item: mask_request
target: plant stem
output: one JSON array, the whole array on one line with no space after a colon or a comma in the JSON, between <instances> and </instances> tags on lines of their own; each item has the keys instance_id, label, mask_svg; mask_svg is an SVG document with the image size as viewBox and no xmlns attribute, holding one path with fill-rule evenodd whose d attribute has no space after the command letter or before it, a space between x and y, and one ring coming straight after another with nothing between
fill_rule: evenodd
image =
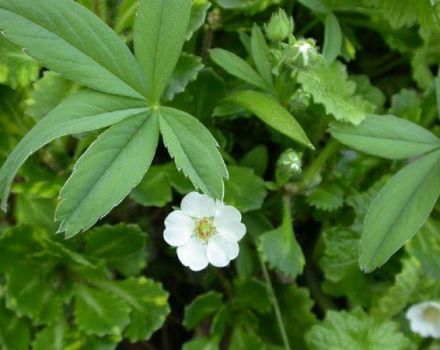
<instances>
[{"instance_id":1,"label":"plant stem","mask_svg":"<svg viewBox=\"0 0 440 350\"><path fill-rule=\"evenodd\" d=\"M273 306L275 313L280 334L286 350L291 350L289 341L280 309L273 287L267 268L260 253L258 251L258 256L260 261L261 267L266 284L272 299Z\"/></svg>"},{"instance_id":2,"label":"plant stem","mask_svg":"<svg viewBox=\"0 0 440 350\"><path fill-rule=\"evenodd\" d=\"M310 186L317 175L321 170L327 161L339 148L339 144L332 138L326 145L315 160L312 163L305 171L300 187L302 189L306 189Z\"/></svg>"}]
</instances>

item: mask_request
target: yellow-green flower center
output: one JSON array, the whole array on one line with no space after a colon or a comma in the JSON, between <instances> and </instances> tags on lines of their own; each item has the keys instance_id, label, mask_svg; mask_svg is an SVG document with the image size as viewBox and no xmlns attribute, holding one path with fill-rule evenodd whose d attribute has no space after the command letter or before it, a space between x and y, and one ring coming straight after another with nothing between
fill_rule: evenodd
<instances>
[{"instance_id":1,"label":"yellow-green flower center","mask_svg":"<svg viewBox=\"0 0 440 350\"><path fill-rule=\"evenodd\" d=\"M201 218L203 219L199 219L196 223L195 233L198 238L206 241L207 240L212 237L215 233L216 232L215 227L211 218Z\"/></svg>"},{"instance_id":2,"label":"yellow-green flower center","mask_svg":"<svg viewBox=\"0 0 440 350\"><path fill-rule=\"evenodd\" d=\"M438 308L431 306L427 306L423 311L423 317L427 322L434 323L440 321L440 311Z\"/></svg>"}]
</instances>

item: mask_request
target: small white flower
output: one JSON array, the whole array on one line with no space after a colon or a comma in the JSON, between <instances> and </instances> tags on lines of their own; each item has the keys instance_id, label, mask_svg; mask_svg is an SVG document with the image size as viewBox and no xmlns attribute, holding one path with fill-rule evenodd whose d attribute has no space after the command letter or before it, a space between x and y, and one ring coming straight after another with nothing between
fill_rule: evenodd
<instances>
[{"instance_id":1,"label":"small white flower","mask_svg":"<svg viewBox=\"0 0 440 350\"><path fill-rule=\"evenodd\" d=\"M199 271L207 267L209 263L217 267L224 267L228 265L230 261L234 259L238 256L239 250L238 241L246 234L246 229L245 225L241 223L241 215L239 211L233 207L214 200L208 196L195 192L191 192L184 197L181 203L181 209L171 212L165 220L164 240L172 246L177 247L177 255L182 264L194 271Z\"/></svg>"},{"instance_id":2,"label":"small white flower","mask_svg":"<svg viewBox=\"0 0 440 350\"><path fill-rule=\"evenodd\" d=\"M424 302L414 305L407 310L406 317L410 323L410 327L413 332L417 333L423 337L427 337L440 338L440 303L431 301L427 301L429 302Z\"/></svg>"},{"instance_id":3,"label":"small white flower","mask_svg":"<svg viewBox=\"0 0 440 350\"><path fill-rule=\"evenodd\" d=\"M309 61L309 53L312 48L312 46L307 42L303 42L297 46L298 48L299 53L302 55L304 61L304 65L307 66Z\"/></svg>"}]
</instances>

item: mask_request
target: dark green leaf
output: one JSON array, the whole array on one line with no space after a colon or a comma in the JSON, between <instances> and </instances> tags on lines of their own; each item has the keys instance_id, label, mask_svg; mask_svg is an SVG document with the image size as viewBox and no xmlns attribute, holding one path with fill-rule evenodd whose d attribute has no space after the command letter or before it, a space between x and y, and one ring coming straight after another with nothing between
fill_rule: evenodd
<instances>
[{"instance_id":1,"label":"dark green leaf","mask_svg":"<svg viewBox=\"0 0 440 350\"><path fill-rule=\"evenodd\" d=\"M213 291L200 295L189 305L185 309L185 314L183 324L187 329L193 329L201 322L206 318L211 315L219 309L222 305L222 296L220 293Z\"/></svg>"}]
</instances>

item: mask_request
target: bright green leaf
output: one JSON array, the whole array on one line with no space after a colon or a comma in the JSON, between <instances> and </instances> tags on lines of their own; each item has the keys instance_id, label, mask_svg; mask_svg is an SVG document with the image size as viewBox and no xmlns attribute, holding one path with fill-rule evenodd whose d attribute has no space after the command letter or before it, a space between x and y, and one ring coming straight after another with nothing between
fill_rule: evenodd
<instances>
[{"instance_id":1,"label":"bright green leaf","mask_svg":"<svg viewBox=\"0 0 440 350\"><path fill-rule=\"evenodd\" d=\"M247 62L240 57L233 53L219 48L211 49L210 53L211 59L218 65L224 69L230 74L250 84L265 90L270 89L270 85L267 84L263 79Z\"/></svg>"},{"instance_id":2,"label":"bright green leaf","mask_svg":"<svg viewBox=\"0 0 440 350\"><path fill-rule=\"evenodd\" d=\"M191 6L191 0L140 0L134 27L134 44L136 57L140 63L149 81L149 97L154 103L158 103L169 81L177 63L186 37L189 21Z\"/></svg>"},{"instance_id":3,"label":"bright green leaf","mask_svg":"<svg viewBox=\"0 0 440 350\"><path fill-rule=\"evenodd\" d=\"M89 335L93 334L98 336L111 335L120 336L124 328L129 324L130 320L129 316L130 308L126 302L110 293L106 291L89 288L81 285L77 290L74 309L75 320L77 325L80 330Z\"/></svg>"},{"instance_id":4,"label":"bright green leaf","mask_svg":"<svg viewBox=\"0 0 440 350\"><path fill-rule=\"evenodd\" d=\"M16 173L20 167L31 154L48 143L57 138L64 136L103 128L123 120L129 117L141 114L146 112L147 108L143 102L136 100L104 94L86 89L71 96L57 107L48 115L44 118L23 138L10 155L0 170L0 194L2 201L2 209L6 210L7 199L12 181Z\"/></svg>"},{"instance_id":5,"label":"bright green leaf","mask_svg":"<svg viewBox=\"0 0 440 350\"><path fill-rule=\"evenodd\" d=\"M261 76L265 81L268 86L273 86L272 72L272 68L270 60L270 54L269 49L264 36L260 28L255 24L252 29L251 42L251 47L252 57L258 71Z\"/></svg>"},{"instance_id":6,"label":"bright green leaf","mask_svg":"<svg viewBox=\"0 0 440 350\"><path fill-rule=\"evenodd\" d=\"M26 102L27 105L26 114L32 117L37 121L41 120L45 116L65 99L75 89L75 85L54 72L46 71L41 79L36 82L29 99Z\"/></svg>"},{"instance_id":7,"label":"bright green leaf","mask_svg":"<svg viewBox=\"0 0 440 350\"><path fill-rule=\"evenodd\" d=\"M192 0L191 10L188 28L186 38L188 41L193 35L205 22L208 10L209 10L212 4L207 0Z\"/></svg>"},{"instance_id":8,"label":"bright green leaf","mask_svg":"<svg viewBox=\"0 0 440 350\"><path fill-rule=\"evenodd\" d=\"M34 0L30 2L26 0L0 0L0 29L7 38L16 43L31 56L53 71L60 73L68 79L97 90L109 93L136 98L143 98L146 93L146 79L139 66L128 48L115 33L90 11L73 1L65 0Z\"/></svg>"},{"instance_id":9,"label":"bright green leaf","mask_svg":"<svg viewBox=\"0 0 440 350\"><path fill-rule=\"evenodd\" d=\"M78 161L71 176L60 192L60 201L55 214L56 220L61 222L59 232L66 232L66 237L70 237L93 226L100 218L108 214L114 206L120 203L142 179L149 167L154 156L158 142L159 132L157 113L146 113L126 120L114 125L102 134L98 138L92 145L81 157Z\"/></svg>"},{"instance_id":10,"label":"bright green leaf","mask_svg":"<svg viewBox=\"0 0 440 350\"><path fill-rule=\"evenodd\" d=\"M285 135L312 149L314 149L306 134L300 125L290 113L279 104L276 100L269 96L255 91L248 90L238 92L231 95L226 98L226 101L240 106L248 110L254 114L264 122L276 130Z\"/></svg>"},{"instance_id":11,"label":"bright green leaf","mask_svg":"<svg viewBox=\"0 0 440 350\"><path fill-rule=\"evenodd\" d=\"M387 183L372 202L365 220L360 246L360 266L367 271L371 271L382 265L401 247L418 232L429 216L440 194L440 179L438 175L440 171L440 151L435 151L411 163L401 170L391 179Z\"/></svg>"},{"instance_id":12,"label":"bright green leaf","mask_svg":"<svg viewBox=\"0 0 440 350\"><path fill-rule=\"evenodd\" d=\"M225 183L225 202L235 207L242 212L253 210L260 209L267 194L264 182L260 177L256 175L252 169L244 167L232 166L228 166L229 178Z\"/></svg>"},{"instance_id":13,"label":"bright green leaf","mask_svg":"<svg viewBox=\"0 0 440 350\"><path fill-rule=\"evenodd\" d=\"M196 119L190 115L172 108L164 107L160 109L160 127L164 142L169 152L174 159L179 170L182 170L189 178L196 188L200 188L203 192L212 197L218 199L223 197L224 189L223 178L227 178L228 174L223 160L217 148L217 142L206 128Z\"/></svg>"},{"instance_id":14,"label":"bright green leaf","mask_svg":"<svg viewBox=\"0 0 440 350\"><path fill-rule=\"evenodd\" d=\"M408 348L409 342L401 333L397 332L395 324L391 322L379 322L361 311L357 310L350 313L343 311L340 312L332 311L327 312L326 319L320 324L313 327L306 335L306 340L310 350L331 350L352 349L373 350L382 349L405 350Z\"/></svg>"},{"instance_id":15,"label":"bright green leaf","mask_svg":"<svg viewBox=\"0 0 440 350\"><path fill-rule=\"evenodd\" d=\"M222 305L222 296L220 293L213 291L200 295L189 305L185 309L185 314L183 324L187 329L193 329L201 322L206 318L211 315L219 309Z\"/></svg>"},{"instance_id":16,"label":"bright green leaf","mask_svg":"<svg viewBox=\"0 0 440 350\"><path fill-rule=\"evenodd\" d=\"M337 57L341 52L343 37L340 25L338 20L333 13L328 13L325 22L325 36L324 41L323 54L328 64L331 64Z\"/></svg>"},{"instance_id":17,"label":"bright green leaf","mask_svg":"<svg viewBox=\"0 0 440 350\"><path fill-rule=\"evenodd\" d=\"M403 159L421 155L440 147L440 140L429 131L417 125L406 120L389 115L385 116L370 115L358 126L335 124L331 126L330 131L335 138L344 144L357 150L370 154L386 158L395 159Z\"/></svg>"},{"instance_id":18,"label":"bright green leaf","mask_svg":"<svg viewBox=\"0 0 440 350\"><path fill-rule=\"evenodd\" d=\"M259 249L270 266L278 270L285 275L289 277L295 278L302 273L305 263L305 259L302 250L295 237L290 210L290 206L286 203L284 203L283 217L281 226L271 231L265 233L260 236L259 243Z\"/></svg>"}]
</instances>

